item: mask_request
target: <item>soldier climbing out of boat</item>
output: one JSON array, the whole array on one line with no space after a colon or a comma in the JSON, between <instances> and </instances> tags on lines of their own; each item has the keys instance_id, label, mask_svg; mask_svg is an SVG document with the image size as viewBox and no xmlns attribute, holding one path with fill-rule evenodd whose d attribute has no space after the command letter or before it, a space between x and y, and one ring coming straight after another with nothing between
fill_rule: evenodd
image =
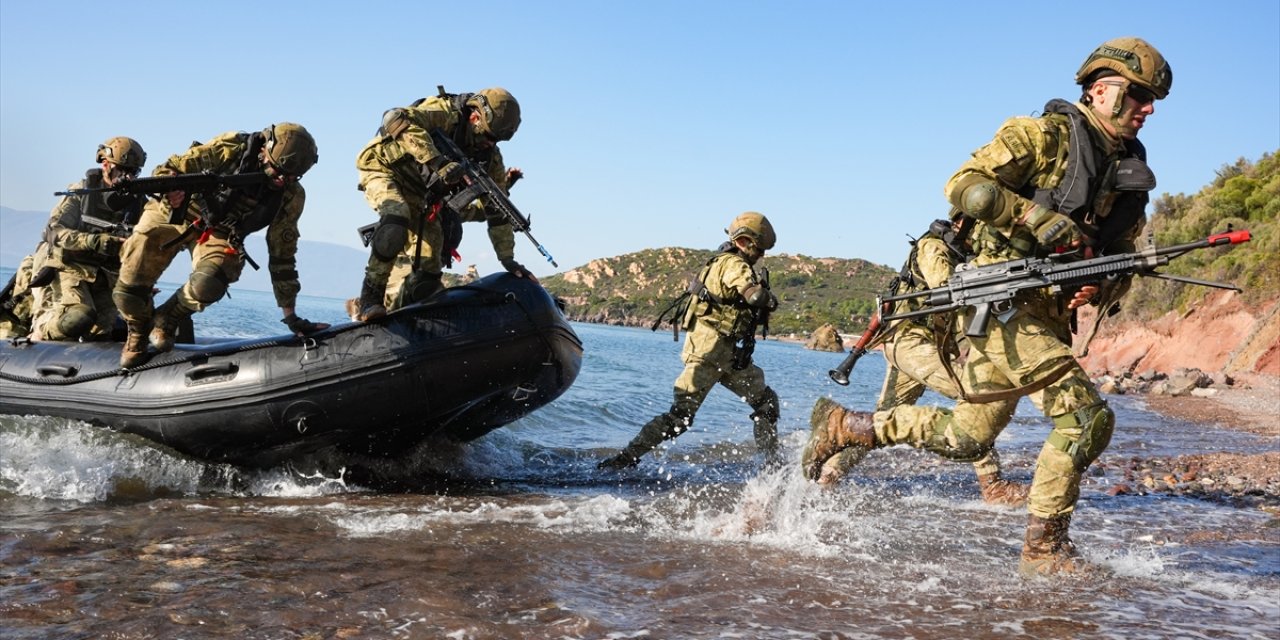
<instances>
[{"instance_id":1,"label":"soldier climbing out of boat","mask_svg":"<svg viewBox=\"0 0 1280 640\"><path fill-rule=\"evenodd\" d=\"M675 438L689 429L698 410L713 387L718 383L743 399L752 409L753 433L756 444L771 460L776 459L778 446L776 424L780 416L780 404L776 392L766 384L763 370L753 362L754 335L758 327L767 327L767 315L778 306L778 300L768 286L768 279L756 266L767 250L772 249L776 241L774 228L765 216L756 212L745 212L734 219L726 231L730 238L692 281L682 322L687 334L681 355L685 368L674 383L674 400L668 411L651 419L624 449L597 465L602 469L622 469L636 466L641 457L665 440Z\"/></svg>"},{"instance_id":2,"label":"soldier climbing out of boat","mask_svg":"<svg viewBox=\"0 0 1280 640\"><path fill-rule=\"evenodd\" d=\"M122 248L120 277L112 295L128 329L119 364L126 369L146 362L148 334L157 353L172 350L176 329L183 320L223 298L231 284L238 280L246 262L257 266L244 251L243 240L252 233L266 228L267 262L275 297L289 331L301 336L328 328L327 324L311 322L295 314L296 298L301 288L296 263L298 224L305 202L305 191L299 181L318 159L316 141L302 125L282 122L253 133L227 132L170 157L152 173L155 177L197 174L241 177L237 184L201 192L172 191L146 203L140 220ZM183 248L193 252L193 266L188 281L157 308L152 308L152 287Z\"/></svg>"},{"instance_id":3,"label":"soldier climbing out of boat","mask_svg":"<svg viewBox=\"0 0 1280 640\"><path fill-rule=\"evenodd\" d=\"M379 218L368 242L371 250L353 320L373 321L391 310L427 299L442 288L442 268L451 264L462 233L462 221L487 221L489 238L502 267L517 277L537 278L514 258L514 230L509 220L497 211L489 211L480 199L459 211L440 206L445 196L463 186L463 166L443 152L432 139L433 132L447 137L505 191L522 175L518 169L507 170L497 143L511 140L521 123L520 104L503 88L487 88L474 93L440 94L385 112L377 135L360 151L356 159L360 189Z\"/></svg>"}]
</instances>

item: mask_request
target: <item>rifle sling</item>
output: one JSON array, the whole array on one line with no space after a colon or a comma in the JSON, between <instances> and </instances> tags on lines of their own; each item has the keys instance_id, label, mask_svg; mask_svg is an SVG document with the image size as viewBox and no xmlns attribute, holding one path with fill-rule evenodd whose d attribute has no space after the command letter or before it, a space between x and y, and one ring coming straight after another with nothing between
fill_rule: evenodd
<instances>
[{"instance_id":1,"label":"rifle sling","mask_svg":"<svg viewBox=\"0 0 1280 640\"><path fill-rule=\"evenodd\" d=\"M982 404L1007 400L1014 400L1041 390L1056 382L1076 364L1074 358L1068 358L1062 364L1038 379L1030 383L1009 389L984 393L971 393L966 390L953 367L951 358L948 357L946 347L955 341L953 332L934 329L935 342L942 365L955 385L962 400L972 404ZM948 322L946 326L950 327L952 323Z\"/></svg>"}]
</instances>

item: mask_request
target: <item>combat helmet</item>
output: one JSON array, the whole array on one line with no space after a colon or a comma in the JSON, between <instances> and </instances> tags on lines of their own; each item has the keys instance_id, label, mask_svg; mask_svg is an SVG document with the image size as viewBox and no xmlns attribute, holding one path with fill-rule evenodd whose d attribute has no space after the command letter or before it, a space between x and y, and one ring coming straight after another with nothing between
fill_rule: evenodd
<instances>
[{"instance_id":1,"label":"combat helmet","mask_svg":"<svg viewBox=\"0 0 1280 640\"><path fill-rule=\"evenodd\" d=\"M130 172L137 173L145 165L147 156L140 143L130 137L111 137L98 146L94 162L108 161Z\"/></svg>"},{"instance_id":2,"label":"combat helmet","mask_svg":"<svg viewBox=\"0 0 1280 640\"><path fill-rule=\"evenodd\" d=\"M743 236L747 237L753 241L760 250L764 251L772 249L776 241L776 235L773 227L767 218L758 212L748 211L737 216L726 231L730 237L731 241Z\"/></svg>"},{"instance_id":3,"label":"combat helmet","mask_svg":"<svg viewBox=\"0 0 1280 640\"><path fill-rule=\"evenodd\" d=\"M290 176L300 177L318 161L317 147L314 139L304 127L294 123L285 122L268 126L263 133L266 138L264 150L271 163Z\"/></svg>"},{"instance_id":4,"label":"combat helmet","mask_svg":"<svg viewBox=\"0 0 1280 640\"><path fill-rule=\"evenodd\" d=\"M1076 83L1083 85L1097 70L1106 69L1114 71L1126 79L1152 92L1157 99L1164 99L1171 89L1172 79L1171 68L1158 50L1143 39L1134 37L1121 37L1104 42L1086 59L1076 74Z\"/></svg>"},{"instance_id":5,"label":"combat helmet","mask_svg":"<svg viewBox=\"0 0 1280 640\"><path fill-rule=\"evenodd\" d=\"M473 95L468 101L481 115L481 129L497 141L508 141L514 136L521 122L520 106L512 94L503 88L496 87L481 90Z\"/></svg>"}]
</instances>

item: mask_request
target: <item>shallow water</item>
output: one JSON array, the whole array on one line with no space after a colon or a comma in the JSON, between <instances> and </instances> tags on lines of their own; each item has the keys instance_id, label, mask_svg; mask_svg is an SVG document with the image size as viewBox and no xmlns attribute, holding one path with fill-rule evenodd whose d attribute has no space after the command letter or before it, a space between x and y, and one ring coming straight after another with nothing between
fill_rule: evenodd
<instances>
[{"instance_id":1,"label":"shallow water","mask_svg":"<svg viewBox=\"0 0 1280 640\"><path fill-rule=\"evenodd\" d=\"M1280 638L1280 545L1272 515L1201 501L1163 496L1107 495L1116 465L1101 464L1086 480L1071 534L1086 556L1110 573L1090 579L1024 580L1015 572L1026 513L981 503L970 467L901 448L873 452L841 486L824 490L801 480L797 465L809 407L820 394L866 409L874 402L884 364L876 353L862 359L849 388L831 384L825 373L842 358L772 341L760 343L756 356L783 401L784 466L766 469L752 446L748 407L722 390L713 392L692 430L628 473L598 473L593 465L628 440L645 420L666 408L680 363L669 334L577 324L587 349L582 374L567 395L528 418L469 444L433 442L375 473L408 492L372 492L347 474L286 468L252 471L195 462L139 439L64 420L0 416L0 638L770 638L955 637ZM1113 397L1120 424L1102 463L1141 455L1276 450L1277 440L1160 418L1131 397ZM198 318L197 330L216 334L279 332L270 294L238 293ZM997 445L1011 477L1026 481L1049 425L1027 402ZM313 320L341 319L339 301L309 299L299 304Z\"/></svg>"}]
</instances>

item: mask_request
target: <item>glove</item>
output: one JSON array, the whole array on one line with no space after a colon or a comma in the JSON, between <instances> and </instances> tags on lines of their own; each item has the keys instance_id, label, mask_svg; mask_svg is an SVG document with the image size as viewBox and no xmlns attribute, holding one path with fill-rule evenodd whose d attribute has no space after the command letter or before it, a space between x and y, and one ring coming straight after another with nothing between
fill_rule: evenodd
<instances>
[{"instance_id":1,"label":"glove","mask_svg":"<svg viewBox=\"0 0 1280 640\"><path fill-rule=\"evenodd\" d=\"M92 243L96 251L104 256L111 257L118 257L124 243L124 239L118 237L107 233L100 233L95 235Z\"/></svg>"},{"instance_id":2,"label":"glove","mask_svg":"<svg viewBox=\"0 0 1280 640\"><path fill-rule=\"evenodd\" d=\"M500 260L502 265L506 271L518 277L523 277L528 273L529 273L527 269L513 258L505 258Z\"/></svg>"},{"instance_id":3,"label":"glove","mask_svg":"<svg viewBox=\"0 0 1280 640\"><path fill-rule=\"evenodd\" d=\"M1023 223L1037 239L1042 246L1049 247L1067 246L1081 239L1082 235L1077 225L1066 215L1052 211L1037 204L1024 218Z\"/></svg>"},{"instance_id":4,"label":"glove","mask_svg":"<svg viewBox=\"0 0 1280 640\"><path fill-rule=\"evenodd\" d=\"M459 182L463 177L464 170L460 163L450 161L436 171L438 177L447 184L453 185Z\"/></svg>"},{"instance_id":5,"label":"glove","mask_svg":"<svg viewBox=\"0 0 1280 640\"><path fill-rule=\"evenodd\" d=\"M328 328L330 325L326 323L315 323L311 322L293 313L281 320L294 334L302 336L309 335Z\"/></svg>"}]
</instances>

